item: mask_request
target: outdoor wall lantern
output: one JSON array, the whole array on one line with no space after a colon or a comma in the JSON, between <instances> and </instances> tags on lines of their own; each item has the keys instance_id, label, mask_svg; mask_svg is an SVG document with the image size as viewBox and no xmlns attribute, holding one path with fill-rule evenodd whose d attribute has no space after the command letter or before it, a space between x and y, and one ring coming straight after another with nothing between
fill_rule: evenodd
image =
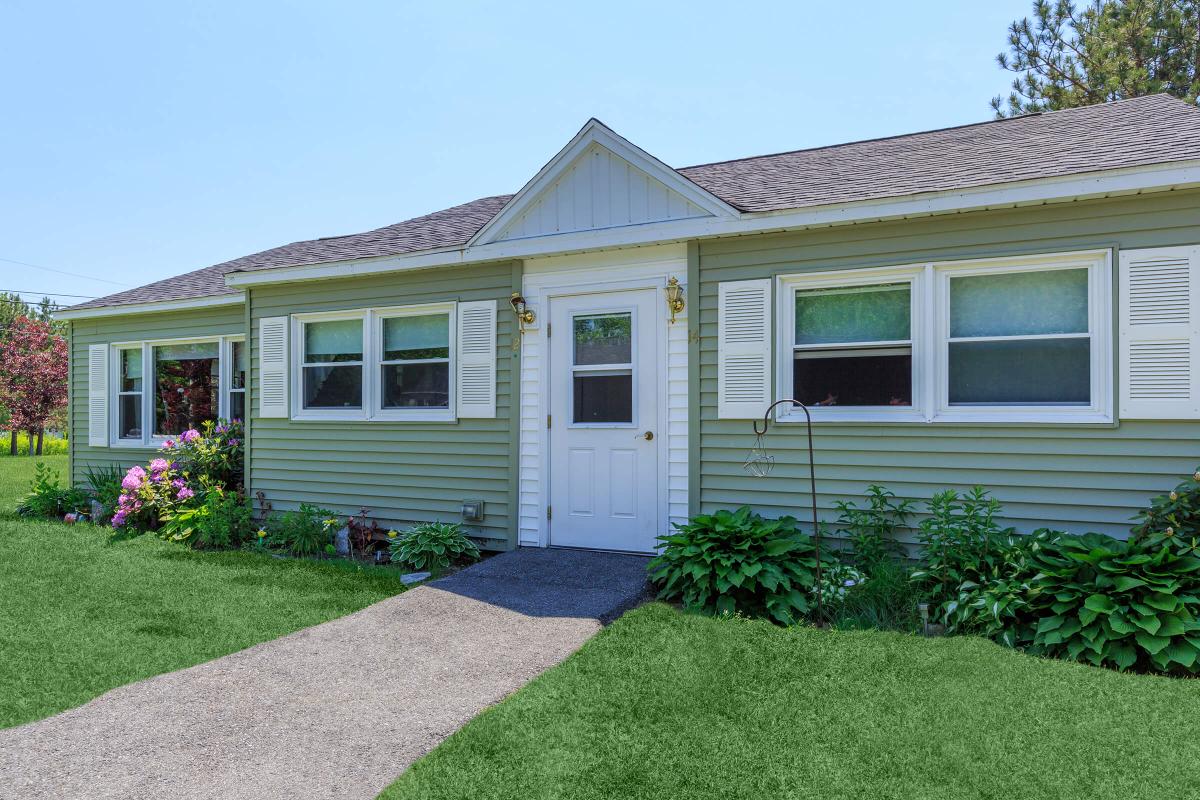
<instances>
[{"instance_id":1,"label":"outdoor wall lantern","mask_svg":"<svg viewBox=\"0 0 1200 800\"><path fill-rule=\"evenodd\" d=\"M670 312L670 323L673 324L676 320L676 315L685 309L685 300L683 288L679 285L678 280L674 277L670 277L667 283L666 290L666 297L668 308Z\"/></svg>"},{"instance_id":2,"label":"outdoor wall lantern","mask_svg":"<svg viewBox=\"0 0 1200 800\"><path fill-rule=\"evenodd\" d=\"M527 308L526 300L519 292L513 292L511 296L510 301L518 322L519 333L523 335L525 331L525 325L531 325L535 320L535 315L533 311Z\"/></svg>"}]
</instances>

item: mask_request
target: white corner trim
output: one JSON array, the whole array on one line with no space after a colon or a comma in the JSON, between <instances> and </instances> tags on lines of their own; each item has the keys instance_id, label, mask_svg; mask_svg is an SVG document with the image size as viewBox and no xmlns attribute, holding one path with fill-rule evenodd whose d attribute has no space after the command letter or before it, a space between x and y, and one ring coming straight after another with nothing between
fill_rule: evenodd
<instances>
[{"instance_id":1,"label":"white corner trim","mask_svg":"<svg viewBox=\"0 0 1200 800\"><path fill-rule=\"evenodd\" d=\"M156 313L183 310L209 308L245 304L245 292L238 292L234 294L179 300L118 305L75 310L65 310L54 313L55 318L61 320L74 320L148 313Z\"/></svg>"},{"instance_id":2,"label":"white corner trim","mask_svg":"<svg viewBox=\"0 0 1200 800\"><path fill-rule=\"evenodd\" d=\"M556 255L711 238L806 229L1001 208L1008 208L1200 186L1200 160L1189 161L969 188L776 212L744 213L737 217L704 217L551 235L542 237L465 245L459 249L441 249L394 256L303 265L247 272L234 272L226 276L227 286L238 287L357 276L521 258Z\"/></svg>"},{"instance_id":3,"label":"white corner trim","mask_svg":"<svg viewBox=\"0 0 1200 800\"><path fill-rule=\"evenodd\" d=\"M741 214L730 205L688 179L675 170L613 131L594 117L586 123L577 134L508 201L498 214L471 237L465 247L490 243L538 197L542 191L554 183L573 162L593 144L602 146L661 182L710 214L720 217L737 217Z\"/></svg>"}]
</instances>

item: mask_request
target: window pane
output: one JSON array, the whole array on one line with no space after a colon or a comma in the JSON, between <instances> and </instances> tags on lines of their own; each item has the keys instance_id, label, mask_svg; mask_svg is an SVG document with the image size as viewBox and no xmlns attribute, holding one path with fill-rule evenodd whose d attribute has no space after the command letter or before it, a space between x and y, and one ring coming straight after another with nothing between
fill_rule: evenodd
<instances>
[{"instance_id":1,"label":"window pane","mask_svg":"<svg viewBox=\"0 0 1200 800\"><path fill-rule=\"evenodd\" d=\"M362 407L362 366L324 366L304 368L304 408L320 408L358 409Z\"/></svg>"},{"instance_id":2,"label":"window pane","mask_svg":"<svg viewBox=\"0 0 1200 800\"><path fill-rule=\"evenodd\" d=\"M361 319L304 323L305 361L311 363L361 361L363 353L362 334L363 324Z\"/></svg>"},{"instance_id":3,"label":"window pane","mask_svg":"<svg viewBox=\"0 0 1200 800\"><path fill-rule=\"evenodd\" d=\"M950 337L963 337L1081 333L1088 332L1088 269L1072 269L955 277L950 278Z\"/></svg>"},{"instance_id":4,"label":"window pane","mask_svg":"<svg viewBox=\"0 0 1200 800\"><path fill-rule=\"evenodd\" d=\"M449 314L444 314L389 318L383 320L384 360L417 360L449 357Z\"/></svg>"},{"instance_id":5,"label":"window pane","mask_svg":"<svg viewBox=\"0 0 1200 800\"><path fill-rule=\"evenodd\" d=\"M229 404L230 402L229 417L232 420L245 420L245 391L230 392Z\"/></svg>"},{"instance_id":6,"label":"window pane","mask_svg":"<svg viewBox=\"0 0 1200 800\"><path fill-rule=\"evenodd\" d=\"M856 288L825 289L797 292L795 300L795 342L800 345L811 344L909 340L911 327L911 284L906 283Z\"/></svg>"},{"instance_id":7,"label":"window pane","mask_svg":"<svg viewBox=\"0 0 1200 800\"><path fill-rule=\"evenodd\" d=\"M912 406L912 361L910 348L877 348L856 350L801 351L796 354L793 367L793 397L810 406Z\"/></svg>"},{"instance_id":8,"label":"window pane","mask_svg":"<svg viewBox=\"0 0 1200 800\"><path fill-rule=\"evenodd\" d=\"M123 439L142 440L142 397L138 395L119 395L118 400L119 411L118 428L118 438Z\"/></svg>"},{"instance_id":9,"label":"window pane","mask_svg":"<svg viewBox=\"0 0 1200 800\"><path fill-rule=\"evenodd\" d=\"M155 373L155 435L173 436L217 417L219 392L219 345L215 342L154 347Z\"/></svg>"},{"instance_id":10,"label":"window pane","mask_svg":"<svg viewBox=\"0 0 1200 800\"><path fill-rule=\"evenodd\" d=\"M615 375L598 375L578 374L574 376L573 387L573 420L577 423L632 423L632 375L627 373Z\"/></svg>"},{"instance_id":11,"label":"window pane","mask_svg":"<svg viewBox=\"0 0 1200 800\"><path fill-rule=\"evenodd\" d=\"M449 407L449 364L444 362L432 363L397 365L385 365L382 369L383 390L382 397L383 407L391 409L400 408L440 408L444 409Z\"/></svg>"},{"instance_id":12,"label":"window pane","mask_svg":"<svg viewBox=\"0 0 1200 800\"><path fill-rule=\"evenodd\" d=\"M579 365L620 364L631 364L631 332L632 324L630 313L620 314L574 317L574 364Z\"/></svg>"},{"instance_id":13,"label":"window pane","mask_svg":"<svg viewBox=\"0 0 1200 800\"><path fill-rule=\"evenodd\" d=\"M136 349L120 350L121 364L121 375L119 392L141 392L143 375L142 368L142 349Z\"/></svg>"},{"instance_id":14,"label":"window pane","mask_svg":"<svg viewBox=\"0 0 1200 800\"><path fill-rule=\"evenodd\" d=\"M1085 338L1071 339L977 342L953 342L949 344L949 399L951 404L977 404L998 405L1009 404L1090 405L1090 341Z\"/></svg>"},{"instance_id":15,"label":"window pane","mask_svg":"<svg viewBox=\"0 0 1200 800\"><path fill-rule=\"evenodd\" d=\"M231 389L244 389L246 385L246 358L245 343L240 341L235 341L231 343L232 364L231 369Z\"/></svg>"}]
</instances>

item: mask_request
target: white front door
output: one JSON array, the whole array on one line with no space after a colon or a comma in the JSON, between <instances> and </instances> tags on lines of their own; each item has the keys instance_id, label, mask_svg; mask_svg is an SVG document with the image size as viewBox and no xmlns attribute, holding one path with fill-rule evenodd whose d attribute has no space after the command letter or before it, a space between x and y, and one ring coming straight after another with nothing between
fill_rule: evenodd
<instances>
[{"instance_id":1,"label":"white front door","mask_svg":"<svg viewBox=\"0 0 1200 800\"><path fill-rule=\"evenodd\" d=\"M645 289L552 298L549 377L550 439L550 545L642 552L654 550L659 529L659 451L658 388L659 378L656 291Z\"/></svg>"}]
</instances>

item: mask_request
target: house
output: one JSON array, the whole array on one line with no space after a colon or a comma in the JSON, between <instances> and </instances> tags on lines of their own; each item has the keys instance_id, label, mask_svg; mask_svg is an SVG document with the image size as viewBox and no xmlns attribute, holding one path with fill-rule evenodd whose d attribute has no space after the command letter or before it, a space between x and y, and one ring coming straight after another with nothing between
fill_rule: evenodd
<instances>
[{"instance_id":1,"label":"house","mask_svg":"<svg viewBox=\"0 0 1200 800\"><path fill-rule=\"evenodd\" d=\"M804 417L787 404L779 410L765 441L777 463L770 475L756 479L742 465L754 441L752 424L774 399L796 397L812 407L819 503L825 513L876 481L917 499L944 488L982 484L1004 503L1008 521L1024 532L1042 526L1125 535L1132 514L1200 461L1200 108L1160 95L929 132L674 169L593 119L516 194L488 197L369 232L290 244L70 308L72 464L76 482L90 465L145 461L162 438L216 415L247 418L247 486L281 510L309 502L398 524L462 518L464 502L483 502L471 531L492 548L553 545L649 552L656 536L697 511L751 504L768 514L798 513L808 503Z\"/></svg>"}]
</instances>

